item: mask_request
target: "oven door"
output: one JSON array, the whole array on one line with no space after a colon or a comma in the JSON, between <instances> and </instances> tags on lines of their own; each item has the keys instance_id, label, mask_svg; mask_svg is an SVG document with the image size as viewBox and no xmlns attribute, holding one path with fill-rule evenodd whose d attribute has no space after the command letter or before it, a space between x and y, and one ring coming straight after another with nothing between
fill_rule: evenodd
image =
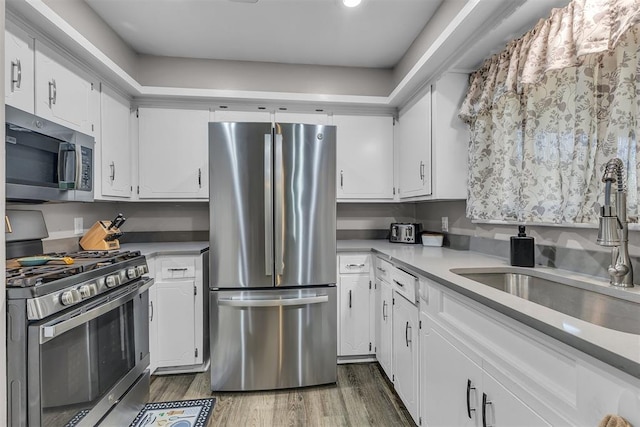
<instances>
[{"instance_id":1,"label":"oven door","mask_svg":"<svg viewBox=\"0 0 640 427\"><path fill-rule=\"evenodd\" d=\"M153 282L147 277L137 282L90 301L80 307L29 326L28 339L29 352L28 375L29 426L64 426L72 420L82 420L74 425L95 425L113 406L149 365L148 328L148 289Z\"/></svg>"}]
</instances>

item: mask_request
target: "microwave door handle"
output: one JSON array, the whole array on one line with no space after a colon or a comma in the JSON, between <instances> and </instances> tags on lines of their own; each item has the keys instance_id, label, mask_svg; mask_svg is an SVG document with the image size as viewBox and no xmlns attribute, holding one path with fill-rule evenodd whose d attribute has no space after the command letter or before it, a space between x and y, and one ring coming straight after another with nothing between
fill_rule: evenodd
<instances>
[{"instance_id":1,"label":"microwave door handle","mask_svg":"<svg viewBox=\"0 0 640 427\"><path fill-rule=\"evenodd\" d=\"M77 171L77 154L75 145L71 143L61 143L59 148L58 157L58 181L59 189L64 190L73 190L75 187ZM67 163L71 160L71 164ZM68 169L72 168L71 171Z\"/></svg>"}]
</instances>

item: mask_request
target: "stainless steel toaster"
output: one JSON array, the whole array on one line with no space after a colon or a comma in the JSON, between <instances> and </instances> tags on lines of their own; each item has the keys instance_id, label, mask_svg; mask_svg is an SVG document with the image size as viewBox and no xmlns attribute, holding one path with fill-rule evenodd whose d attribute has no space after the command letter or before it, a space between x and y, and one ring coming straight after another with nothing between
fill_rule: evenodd
<instances>
[{"instance_id":1,"label":"stainless steel toaster","mask_svg":"<svg viewBox=\"0 0 640 427\"><path fill-rule=\"evenodd\" d=\"M420 237L422 232L422 228L421 224L417 223L392 223L390 227L389 241L396 243L420 243Z\"/></svg>"}]
</instances>

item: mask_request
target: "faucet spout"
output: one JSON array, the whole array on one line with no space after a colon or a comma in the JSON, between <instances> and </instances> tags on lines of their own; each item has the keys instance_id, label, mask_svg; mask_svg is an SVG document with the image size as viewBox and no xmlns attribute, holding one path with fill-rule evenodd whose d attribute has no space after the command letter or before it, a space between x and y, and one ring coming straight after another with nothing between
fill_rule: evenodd
<instances>
[{"instance_id":1,"label":"faucet spout","mask_svg":"<svg viewBox=\"0 0 640 427\"><path fill-rule=\"evenodd\" d=\"M610 277L611 286L628 287L633 287L633 272L628 250L628 224L626 208L626 193L623 175L623 162L618 158L613 158L607 163L602 180L605 184L605 202L601 209L597 244L604 246L612 246L612 262L607 271ZM616 200L615 208L611 203L611 188L613 183L617 183Z\"/></svg>"}]
</instances>

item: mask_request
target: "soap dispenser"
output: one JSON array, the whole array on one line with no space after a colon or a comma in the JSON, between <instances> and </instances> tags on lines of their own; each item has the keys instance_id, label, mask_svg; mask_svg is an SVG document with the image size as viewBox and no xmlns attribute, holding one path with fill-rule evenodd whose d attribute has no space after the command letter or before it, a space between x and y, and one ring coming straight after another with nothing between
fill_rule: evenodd
<instances>
[{"instance_id":1,"label":"soap dispenser","mask_svg":"<svg viewBox=\"0 0 640 427\"><path fill-rule=\"evenodd\" d=\"M518 228L518 235L510 237L510 262L512 266L527 267L534 267L535 261L535 247L534 238L525 234L525 226L521 225Z\"/></svg>"}]
</instances>

